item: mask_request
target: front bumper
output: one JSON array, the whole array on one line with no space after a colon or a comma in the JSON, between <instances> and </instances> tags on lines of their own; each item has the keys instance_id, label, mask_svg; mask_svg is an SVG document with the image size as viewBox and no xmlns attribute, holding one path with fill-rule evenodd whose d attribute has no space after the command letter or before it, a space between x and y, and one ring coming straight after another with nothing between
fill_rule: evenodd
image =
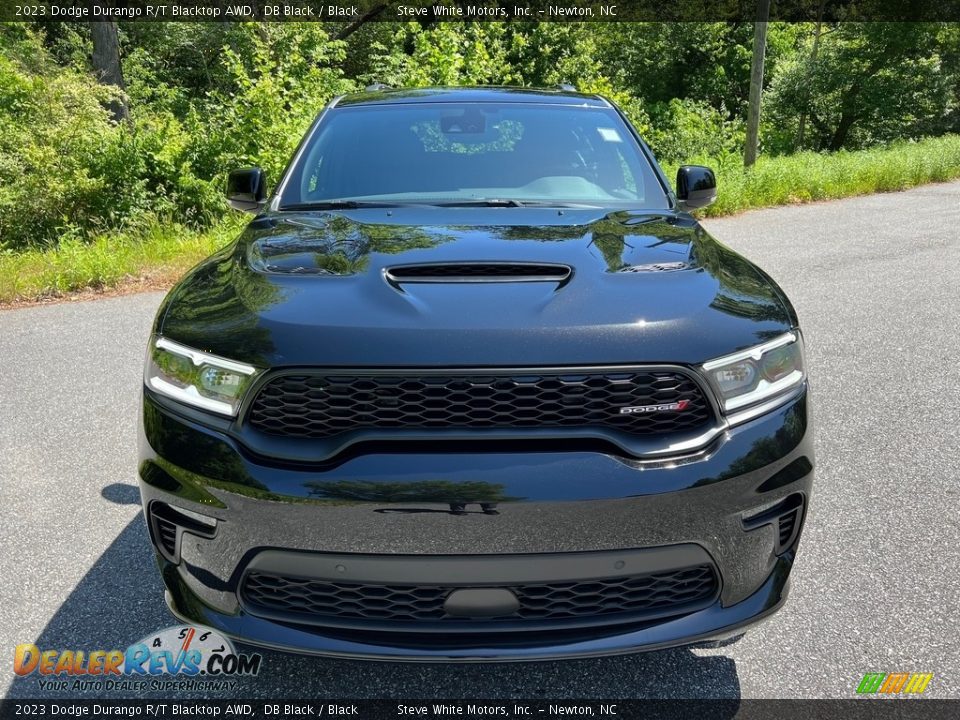
<instances>
[{"instance_id":1,"label":"front bumper","mask_svg":"<svg viewBox=\"0 0 960 720\"><path fill-rule=\"evenodd\" d=\"M784 601L814 475L806 390L777 410L728 431L704 451L686 457L641 462L598 451L450 452L405 452L398 450L355 455L333 465L272 464L252 457L230 437L196 423L147 393L141 442L140 482L145 513L160 502L215 521L215 530L180 531L173 556L150 524L171 611L186 620L207 625L248 643L329 655L402 660L516 660L625 653L728 637L777 610ZM252 608L241 591L248 573L272 558L288 567L300 558L304 578L338 566L346 581L387 582L405 574L425 584L471 585L490 586L520 581L505 568L516 566L521 576L558 563L556 581L655 570L674 564L709 564L717 574L716 594L678 611L589 623L543 623L499 628L486 619L442 632L407 632L385 623L318 623ZM802 500L793 531L785 539L770 509ZM452 567L466 568L458 581L450 578Z\"/></svg>"}]
</instances>

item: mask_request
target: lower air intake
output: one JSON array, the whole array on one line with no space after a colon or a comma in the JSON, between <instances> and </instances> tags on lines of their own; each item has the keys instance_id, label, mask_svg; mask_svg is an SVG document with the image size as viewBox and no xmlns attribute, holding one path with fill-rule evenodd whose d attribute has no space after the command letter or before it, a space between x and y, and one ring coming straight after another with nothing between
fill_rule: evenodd
<instances>
[{"instance_id":1,"label":"lower air intake","mask_svg":"<svg viewBox=\"0 0 960 720\"><path fill-rule=\"evenodd\" d=\"M689 612L713 601L719 589L717 576L712 565L701 565L687 568L615 578L502 586L514 594L519 602L517 609L506 615L471 619L471 623L503 622L521 625L525 622L568 622L603 619L610 622L623 622ZM336 625L343 621L368 621L409 626L418 623L462 623L464 618L448 615L444 607L446 598L459 587L439 585L386 585L340 582L296 577L253 571L242 580L241 595L245 608L253 614L263 613L271 617L286 617L293 621Z\"/></svg>"}]
</instances>

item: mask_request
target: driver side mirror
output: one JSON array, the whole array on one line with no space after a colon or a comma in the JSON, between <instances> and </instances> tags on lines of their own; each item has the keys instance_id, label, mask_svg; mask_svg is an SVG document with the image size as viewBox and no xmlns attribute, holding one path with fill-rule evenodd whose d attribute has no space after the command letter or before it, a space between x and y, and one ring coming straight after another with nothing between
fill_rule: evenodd
<instances>
[{"instance_id":1,"label":"driver side mirror","mask_svg":"<svg viewBox=\"0 0 960 720\"><path fill-rule=\"evenodd\" d=\"M678 168L677 175L676 190L679 208L688 211L705 207L716 200L717 186L715 174L710 168L696 165L685 165Z\"/></svg>"},{"instance_id":2,"label":"driver side mirror","mask_svg":"<svg viewBox=\"0 0 960 720\"><path fill-rule=\"evenodd\" d=\"M227 180L226 196L229 205L236 210L257 213L264 207L267 197L266 179L264 171L259 167L234 170L230 173Z\"/></svg>"}]
</instances>

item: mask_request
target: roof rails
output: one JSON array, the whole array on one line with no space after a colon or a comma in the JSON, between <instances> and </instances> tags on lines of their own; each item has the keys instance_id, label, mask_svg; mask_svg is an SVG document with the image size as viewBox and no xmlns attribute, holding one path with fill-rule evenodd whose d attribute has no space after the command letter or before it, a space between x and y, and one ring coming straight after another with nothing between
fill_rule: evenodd
<instances>
[{"instance_id":1,"label":"roof rails","mask_svg":"<svg viewBox=\"0 0 960 720\"><path fill-rule=\"evenodd\" d=\"M375 92L394 89L393 86L380 82L375 82L364 87L364 92ZM571 83L563 82L552 85L553 89L565 92L577 92L578 90L576 86Z\"/></svg>"}]
</instances>

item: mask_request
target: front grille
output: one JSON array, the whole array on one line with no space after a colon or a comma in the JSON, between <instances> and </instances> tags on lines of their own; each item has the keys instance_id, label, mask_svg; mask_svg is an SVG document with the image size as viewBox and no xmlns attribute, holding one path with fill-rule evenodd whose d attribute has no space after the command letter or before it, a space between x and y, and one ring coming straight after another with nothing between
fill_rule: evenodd
<instances>
[{"instance_id":1,"label":"front grille","mask_svg":"<svg viewBox=\"0 0 960 720\"><path fill-rule=\"evenodd\" d=\"M555 372L451 374L344 374L326 373L281 375L269 381L259 390L246 417L251 426L270 435L307 438L323 438L363 429L574 428L605 428L648 437L700 430L710 423L713 412L699 385L690 377L679 371L639 371L606 372L593 370L586 372ZM632 413L620 413L626 407L642 409Z\"/></svg>"},{"instance_id":2,"label":"front grille","mask_svg":"<svg viewBox=\"0 0 960 720\"><path fill-rule=\"evenodd\" d=\"M519 599L519 609L510 615L474 619L470 622L573 621L595 618L640 620L645 616L677 614L687 612L712 600L718 591L718 580L712 565L702 565L688 568L616 578L507 586ZM402 623L433 622L463 622L464 618L448 616L444 609L444 600L457 587L438 585L383 585L352 583L292 577L252 570L245 576L241 588L241 596L248 611L318 623L357 620Z\"/></svg>"}]
</instances>

